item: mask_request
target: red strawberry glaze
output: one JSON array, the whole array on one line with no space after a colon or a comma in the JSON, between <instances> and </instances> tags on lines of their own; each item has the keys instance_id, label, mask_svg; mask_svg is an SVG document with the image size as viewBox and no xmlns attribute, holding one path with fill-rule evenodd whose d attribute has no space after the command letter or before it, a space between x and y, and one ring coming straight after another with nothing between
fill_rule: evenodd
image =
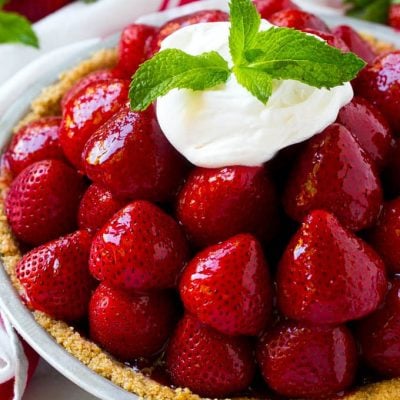
<instances>
[{"instance_id":1,"label":"red strawberry glaze","mask_svg":"<svg viewBox=\"0 0 400 400\"><path fill-rule=\"evenodd\" d=\"M203 397L225 397L240 391L247 389L253 379L255 371L255 364L252 344L248 338L226 336L206 326L190 315L186 315L180 322L168 345L167 354L167 367L174 384L181 387L187 387Z\"/></svg>"},{"instance_id":2,"label":"red strawberry glaze","mask_svg":"<svg viewBox=\"0 0 400 400\"><path fill-rule=\"evenodd\" d=\"M148 44L147 54L149 58L159 51L163 40L174 32L184 27L200 23L228 21L229 19L229 15L223 11L217 10L203 10L194 13L173 19L164 24L158 31L158 32Z\"/></svg>"},{"instance_id":3,"label":"red strawberry glaze","mask_svg":"<svg viewBox=\"0 0 400 400\"><path fill-rule=\"evenodd\" d=\"M387 119L392 128L396 134L400 134L400 98L399 94L400 88L400 51L395 51L378 56L373 63L364 68L353 82L356 94L367 99L379 109Z\"/></svg>"},{"instance_id":4,"label":"red strawberry glaze","mask_svg":"<svg viewBox=\"0 0 400 400\"><path fill-rule=\"evenodd\" d=\"M192 260L183 272L180 283L180 294L186 309L202 322L227 335L257 335L265 328L272 313L272 285L268 269L261 246L253 236L248 234L241 234L221 243L205 249Z\"/></svg>"},{"instance_id":5,"label":"red strawberry glaze","mask_svg":"<svg viewBox=\"0 0 400 400\"><path fill-rule=\"evenodd\" d=\"M268 241L274 236L277 226L277 202L275 189L264 167L246 167L236 166L217 169L196 168L189 177L178 196L177 209L177 215L190 237L197 246L202 247L220 242L239 233L245 232L254 234L260 241Z\"/></svg>"},{"instance_id":6,"label":"red strawberry glaze","mask_svg":"<svg viewBox=\"0 0 400 400\"><path fill-rule=\"evenodd\" d=\"M142 357L150 357L160 352L174 328L176 317L176 305L171 294L166 292L138 293L129 293L113 288L107 284L101 283L90 300L89 313L90 337L108 352L124 361L130 361Z\"/></svg>"},{"instance_id":7,"label":"red strawberry glaze","mask_svg":"<svg viewBox=\"0 0 400 400\"><path fill-rule=\"evenodd\" d=\"M137 199L143 199L160 202L173 199L187 172L187 163L177 152L166 139L158 124L153 107L143 112L131 112L128 106L124 106L114 117L96 131L86 144L83 154L84 169L91 180L109 190L116 196L124 198Z\"/></svg>"},{"instance_id":8,"label":"red strawberry glaze","mask_svg":"<svg viewBox=\"0 0 400 400\"><path fill-rule=\"evenodd\" d=\"M369 238L372 245L382 257L388 269L392 273L400 273L400 198L398 198L385 204L383 211L378 222L377 226L373 228L369 235Z\"/></svg>"},{"instance_id":9,"label":"red strawberry glaze","mask_svg":"<svg viewBox=\"0 0 400 400\"><path fill-rule=\"evenodd\" d=\"M13 137L5 155L9 163L10 168L14 176L18 175L24 169L35 162L47 159L55 159L64 160L64 156L59 141L59 129L62 118L56 117L45 117L29 123L19 130Z\"/></svg>"},{"instance_id":10,"label":"red strawberry glaze","mask_svg":"<svg viewBox=\"0 0 400 400\"><path fill-rule=\"evenodd\" d=\"M375 170L369 158L361 148L357 141L343 125L333 124L322 133L315 136L308 142L298 161L294 166L292 173L287 184L283 200L286 211L293 219L300 221L311 211L315 209L324 209L333 213L347 228L356 231L373 226L376 222L382 207L382 192L380 182Z\"/></svg>"},{"instance_id":11,"label":"red strawberry glaze","mask_svg":"<svg viewBox=\"0 0 400 400\"><path fill-rule=\"evenodd\" d=\"M6 212L8 220L17 239L32 245L39 245L66 233L73 231L76 227L76 217L80 199L84 189L84 180L75 170L58 160L44 160L33 164L20 173L12 183L6 198Z\"/></svg>"},{"instance_id":12,"label":"red strawberry glaze","mask_svg":"<svg viewBox=\"0 0 400 400\"><path fill-rule=\"evenodd\" d=\"M289 318L318 325L325 324L338 324L361 318L376 310L382 301L387 289L387 283L384 264L380 258L373 249L349 231L342 227L335 217L324 211L314 211L308 216L298 232L291 240L279 264L277 277L278 297L279 307L283 314Z\"/></svg>"},{"instance_id":13,"label":"red strawberry glaze","mask_svg":"<svg viewBox=\"0 0 400 400\"><path fill-rule=\"evenodd\" d=\"M86 143L95 130L106 122L127 100L129 85L127 81L114 79L116 80L96 81L86 86L71 99L65 106L63 112L63 120L61 124L60 135L60 139L61 145L65 154L71 163L78 169L82 168L81 161L82 151Z\"/></svg>"},{"instance_id":14,"label":"red strawberry glaze","mask_svg":"<svg viewBox=\"0 0 400 400\"><path fill-rule=\"evenodd\" d=\"M156 27L140 24L133 24L124 28L121 35L118 50L118 60L117 69L122 73L125 78L130 79L139 67L146 59L146 47L153 37L158 31Z\"/></svg>"},{"instance_id":15,"label":"red strawberry glaze","mask_svg":"<svg viewBox=\"0 0 400 400\"><path fill-rule=\"evenodd\" d=\"M276 26L292 28L302 31L306 29L310 29L323 32L330 32L328 26L318 17L310 13L301 10L295 9L287 9L275 13L269 18L269 22Z\"/></svg>"},{"instance_id":16,"label":"red strawberry glaze","mask_svg":"<svg viewBox=\"0 0 400 400\"><path fill-rule=\"evenodd\" d=\"M383 306L373 314L358 324L357 331L357 338L361 345L362 356L365 362L377 372L385 376L392 377L396 377L400 376L400 279L397 277L391 281L391 286Z\"/></svg>"},{"instance_id":17,"label":"red strawberry glaze","mask_svg":"<svg viewBox=\"0 0 400 400\"><path fill-rule=\"evenodd\" d=\"M92 84L104 81L108 81L120 78L120 74L115 70L107 69L103 69L105 70L100 70L92 72L76 82L65 94L62 99L61 104L62 108L65 108L68 103L72 99L80 92L88 86Z\"/></svg>"},{"instance_id":18,"label":"red strawberry glaze","mask_svg":"<svg viewBox=\"0 0 400 400\"><path fill-rule=\"evenodd\" d=\"M351 385L355 376L357 361L357 354L355 342L350 332L345 326L331 327L315 327L293 322L284 322L265 334L261 339L257 351L258 359L263 377L270 387L280 394L291 398L295 397L318 398L329 396L346 389Z\"/></svg>"},{"instance_id":19,"label":"red strawberry glaze","mask_svg":"<svg viewBox=\"0 0 400 400\"><path fill-rule=\"evenodd\" d=\"M351 102L340 110L337 121L348 129L358 141L361 146L380 170L390 161L392 153L394 149L394 138L388 123L379 110L366 100L356 96Z\"/></svg>"},{"instance_id":20,"label":"red strawberry glaze","mask_svg":"<svg viewBox=\"0 0 400 400\"><path fill-rule=\"evenodd\" d=\"M393 4L390 6L389 15L389 25L395 29L398 30L400 30L400 4Z\"/></svg>"},{"instance_id":21,"label":"red strawberry glaze","mask_svg":"<svg viewBox=\"0 0 400 400\"><path fill-rule=\"evenodd\" d=\"M98 232L93 241L90 258L90 272L98 279L120 288L128 290L136 289L141 290L171 288L176 285L178 276L188 258L187 243L179 225L168 215L151 203L144 201L137 201L131 203L114 215L102 229Z\"/></svg>"},{"instance_id":22,"label":"red strawberry glaze","mask_svg":"<svg viewBox=\"0 0 400 400\"><path fill-rule=\"evenodd\" d=\"M337 37L344 41L350 50L368 63L372 63L376 57L376 54L368 42L361 37L360 34L350 27L351 26L342 25L333 29L333 34Z\"/></svg>"},{"instance_id":23,"label":"red strawberry glaze","mask_svg":"<svg viewBox=\"0 0 400 400\"><path fill-rule=\"evenodd\" d=\"M290 0L254 0L254 4L255 4L258 11L263 19L268 19L275 13L283 10L290 9L297 9L298 7Z\"/></svg>"},{"instance_id":24,"label":"red strawberry glaze","mask_svg":"<svg viewBox=\"0 0 400 400\"><path fill-rule=\"evenodd\" d=\"M79 228L87 230L93 233L97 232L114 214L125 206L129 202L122 199L118 199L113 196L111 192L96 184L92 184L87 190L84 195L79 206L78 217Z\"/></svg>"},{"instance_id":25,"label":"red strawberry glaze","mask_svg":"<svg viewBox=\"0 0 400 400\"><path fill-rule=\"evenodd\" d=\"M70 322L79 321L87 315L87 309L92 290L95 283L89 272L88 263L91 240L90 234L85 231L78 231L67 236L58 239L36 248L25 255L18 263L16 269L17 276L24 289L24 297L31 308L42 311L55 318Z\"/></svg>"}]
</instances>

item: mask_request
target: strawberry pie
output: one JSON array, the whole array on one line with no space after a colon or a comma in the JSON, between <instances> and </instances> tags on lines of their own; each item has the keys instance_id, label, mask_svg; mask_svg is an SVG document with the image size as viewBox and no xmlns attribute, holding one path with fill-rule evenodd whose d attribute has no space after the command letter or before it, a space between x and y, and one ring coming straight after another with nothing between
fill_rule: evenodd
<instances>
[{"instance_id":1,"label":"strawberry pie","mask_svg":"<svg viewBox=\"0 0 400 400\"><path fill-rule=\"evenodd\" d=\"M160 27L134 23L124 29L117 51L105 49L69 72L34 101L30 114L20 123L2 157L1 184L3 206L0 234L2 261L23 301L53 338L89 368L123 388L148 400L194 400L202 398L266 399L327 398L394 400L400 397L400 178L400 52L389 47L381 53L349 26L330 28L318 17L302 11L289 0L231 0L230 10L203 10L168 21Z\"/></svg>"}]
</instances>

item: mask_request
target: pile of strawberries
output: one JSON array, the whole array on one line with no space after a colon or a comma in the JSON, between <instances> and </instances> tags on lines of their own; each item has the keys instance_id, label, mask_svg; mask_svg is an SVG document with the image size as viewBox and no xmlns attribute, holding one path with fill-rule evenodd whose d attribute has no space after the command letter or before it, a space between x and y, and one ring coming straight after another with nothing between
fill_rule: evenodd
<instances>
[{"instance_id":1,"label":"pile of strawberries","mask_svg":"<svg viewBox=\"0 0 400 400\"><path fill-rule=\"evenodd\" d=\"M259 0L257 4L263 16L276 24L315 33L344 51L353 51L369 63L353 83L357 97L340 111L337 122L307 142L285 149L266 165L255 167L233 166L208 170L189 165L166 140L157 122L153 107L144 112L131 112L127 102L129 79L141 62L158 50L162 39L180 27L193 23L228 20L228 15L219 11L203 11L171 21L160 28L133 24L124 30L119 49L119 62L115 69L96 72L79 81L64 97L62 117L44 118L26 125L13 137L2 163L14 176L6 200L6 212L15 237L29 250L17 265L17 275L25 290L24 299L30 307L77 326L88 320L90 338L121 361L133 362L142 358L164 360L172 385L188 387L202 396L223 397L250 390L258 367L268 387L284 397L326 397L352 386L360 362L385 377L400 376L400 281L395 277L400 270L400 140L394 134L400 134L400 51L377 57L367 43L349 27L339 27L331 31L320 19L295 8L290 1Z\"/></svg>"}]
</instances>

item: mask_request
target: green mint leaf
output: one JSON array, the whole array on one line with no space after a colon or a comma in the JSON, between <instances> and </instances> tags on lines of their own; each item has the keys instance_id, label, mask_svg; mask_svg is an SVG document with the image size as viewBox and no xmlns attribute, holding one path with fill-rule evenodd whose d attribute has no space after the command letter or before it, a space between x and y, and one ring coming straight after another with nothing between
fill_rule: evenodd
<instances>
[{"instance_id":1,"label":"green mint leaf","mask_svg":"<svg viewBox=\"0 0 400 400\"><path fill-rule=\"evenodd\" d=\"M0 8L2 8L8 1L9 0L0 0Z\"/></svg>"},{"instance_id":2,"label":"green mint leaf","mask_svg":"<svg viewBox=\"0 0 400 400\"><path fill-rule=\"evenodd\" d=\"M251 1L245 0L231 0L230 5L230 16L231 24L229 41L230 51L234 64L237 65L241 63L244 50L251 46L255 37L259 30L261 18L254 5Z\"/></svg>"},{"instance_id":3,"label":"green mint leaf","mask_svg":"<svg viewBox=\"0 0 400 400\"><path fill-rule=\"evenodd\" d=\"M216 52L205 53L198 56L193 56L177 49L168 49L158 53L151 59L142 64L132 79L129 96L131 101L131 106L132 110L140 111L145 109L158 98L177 88L184 89L189 89L197 91L201 90L205 90L226 82L230 74L230 72L227 62Z\"/></svg>"},{"instance_id":4,"label":"green mint leaf","mask_svg":"<svg viewBox=\"0 0 400 400\"><path fill-rule=\"evenodd\" d=\"M314 87L321 88L331 88L352 80L365 65L365 62L352 53L345 53L312 36L296 30L287 28L272 28L257 34L254 43L254 49L248 50L245 54L247 61L246 67L262 71L275 79L288 79L300 81Z\"/></svg>"},{"instance_id":5,"label":"green mint leaf","mask_svg":"<svg viewBox=\"0 0 400 400\"><path fill-rule=\"evenodd\" d=\"M252 94L259 100L264 104L266 104L272 93L273 87L273 81L270 75L267 74L262 71L250 68L244 67L238 66L240 67L234 67L234 72L238 83L248 90Z\"/></svg>"},{"instance_id":6,"label":"green mint leaf","mask_svg":"<svg viewBox=\"0 0 400 400\"><path fill-rule=\"evenodd\" d=\"M386 23L388 19L389 9L391 2L390 0L347 0L345 3L351 6L347 13L347 15L357 18L373 22Z\"/></svg>"},{"instance_id":7,"label":"green mint leaf","mask_svg":"<svg viewBox=\"0 0 400 400\"><path fill-rule=\"evenodd\" d=\"M38 39L29 22L26 18L15 13L3 12L0 11L0 43L19 43L38 48L39 44Z\"/></svg>"}]
</instances>

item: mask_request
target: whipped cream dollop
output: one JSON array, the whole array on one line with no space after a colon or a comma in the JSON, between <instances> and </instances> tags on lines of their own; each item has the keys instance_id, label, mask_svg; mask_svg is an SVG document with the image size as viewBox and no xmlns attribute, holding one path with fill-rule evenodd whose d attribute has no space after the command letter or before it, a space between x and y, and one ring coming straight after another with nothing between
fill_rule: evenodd
<instances>
[{"instance_id":1,"label":"whipped cream dollop","mask_svg":"<svg viewBox=\"0 0 400 400\"><path fill-rule=\"evenodd\" d=\"M172 145L185 157L196 166L214 168L234 165L257 166L273 158L278 151L291 145L304 141L321 132L336 120L339 110L353 99L353 91L350 83L330 89L320 89L292 80L274 81L273 93L266 106L238 83L235 77L232 73L229 80L224 84L210 90L197 92L184 89L175 89L157 100L157 115L161 128ZM229 49L229 22L217 22L215 23L203 23L182 28L166 38L162 44L162 49L175 48L182 50L192 55L198 55L204 52L216 51L232 65ZM263 19L261 30L268 30L272 25Z\"/></svg>"}]
</instances>

